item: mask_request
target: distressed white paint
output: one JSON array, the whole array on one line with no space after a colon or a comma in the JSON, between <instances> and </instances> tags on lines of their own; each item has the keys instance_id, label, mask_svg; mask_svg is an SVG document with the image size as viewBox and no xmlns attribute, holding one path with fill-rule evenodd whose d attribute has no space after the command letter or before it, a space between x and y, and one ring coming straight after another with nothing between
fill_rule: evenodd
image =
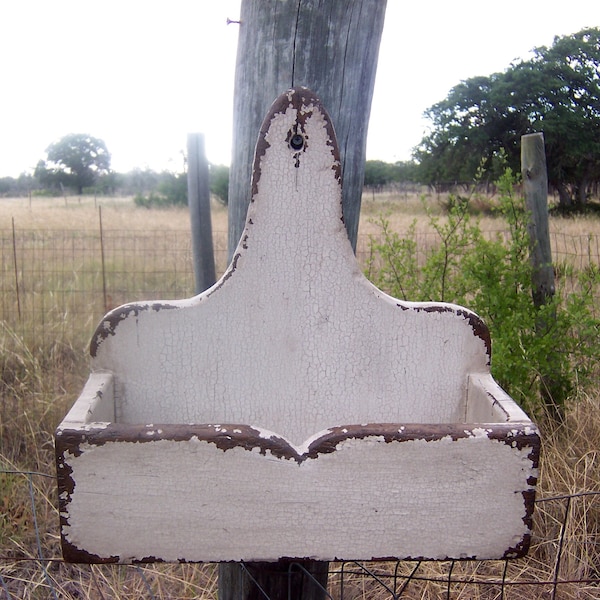
<instances>
[{"instance_id":1,"label":"distressed white paint","mask_svg":"<svg viewBox=\"0 0 600 600\"><path fill-rule=\"evenodd\" d=\"M148 441L135 443L118 438L100 445L85 443L59 456L59 475L70 472L74 491L63 491L63 541L94 556L130 561L150 556L165 560L265 560L289 557L368 559L375 557L501 557L526 537L524 497L536 476L530 448L490 439L494 424L515 423L515 432L534 426L490 377L485 342L473 331L474 315L458 306L400 302L382 293L364 278L352 252L341 218L339 170L326 114L315 100L294 105L289 95L264 123L255 170L256 188L245 231L232 264L220 282L202 295L160 307L156 303L123 307L104 318L94 341L93 374L79 400L57 431L57 440L105 426L115 413L113 428L152 424L142 434ZM217 433L236 437L245 425L254 426L260 439L284 438L301 456L331 428L362 423L392 423L400 433L409 424L433 425L481 423L462 439L385 441L381 436L342 440L333 452L298 461L236 447L225 451L206 441L161 439L166 424L213 424ZM288 144L288 132L300 122L304 127L306 149L295 153Z\"/></svg>"},{"instance_id":2,"label":"distressed white paint","mask_svg":"<svg viewBox=\"0 0 600 600\"><path fill-rule=\"evenodd\" d=\"M455 312L429 313L415 311L411 303L401 303L407 310L397 307L398 302L378 290L364 277L353 254L341 217L341 191L334 167L333 149L328 140L324 117L316 106L306 124L307 147L297 167L285 137L298 118L293 108L275 116L265 137L270 146L262 158L259 183L235 265L213 289L190 300L171 303L177 309L134 311L116 327L115 333L101 342L92 368L115 372L118 417L121 422L243 422L267 428L298 444L317 431L343 422L456 422L464 417L467 374L486 370L487 356L483 341L475 336L465 316Z\"/></svg>"},{"instance_id":3,"label":"distressed white paint","mask_svg":"<svg viewBox=\"0 0 600 600\"><path fill-rule=\"evenodd\" d=\"M507 422L528 423L529 419L525 413L495 381L489 373L474 373L469 376L465 422L470 423L503 423Z\"/></svg>"},{"instance_id":4,"label":"distressed white paint","mask_svg":"<svg viewBox=\"0 0 600 600\"><path fill-rule=\"evenodd\" d=\"M522 491L528 488L522 476L529 468L528 450L515 451L505 444L481 436L453 441L447 438L429 443L421 440L387 444L377 439L347 440L334 452L300 464L239 448L224 452L205 442L158 441L144 444L125 443L85 448L82 456L72 462L78 489L69 507L70 525L63 531L70 543L102 556L118 555L122 561L151 556L172 562L180 559L204 561L273 559L280 556L311 557L325 560L401 556L496 558L518 543L527 530L523 523L515 524L514 515L523 513Z\"/></svg>"},{"instance_id":5,"label":"distressed white paint","mask_svg":"<svg viewBox=\"0 0 600 600\"><path fill-rule=\"evenodd\" d=\"M97 428L100 423L111 423L115 421L114 379L111 373L96 372L91 374L82 391L77 401L70 410L59 426L59 430L67 428L77 428L82 426L92 424Z\"/></svg>"}]
</instances>

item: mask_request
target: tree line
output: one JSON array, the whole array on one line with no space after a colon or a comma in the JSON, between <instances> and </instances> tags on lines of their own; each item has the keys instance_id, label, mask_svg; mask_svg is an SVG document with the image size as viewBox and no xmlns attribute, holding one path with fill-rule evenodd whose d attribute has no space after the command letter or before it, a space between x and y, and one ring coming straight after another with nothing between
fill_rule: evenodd
<instances>
[{"instance_id":1,"label":"tree line","mask_svg":"<svg viewBox=\"0 0 600 600\"><path fill-rule=\"evenodd\" d=\"M118 173L110 169L111 156L103 140L87 134L69 134L49 146L46 150L46 159L39 159L33 174L23 173L18 178L8 177L0 178L0 196L47 195L63 195L70 191L80 195L85 193L110 195L117 194L134 196L137 204L141 206L170 205L187 204L187 175L185 171L179 173L168 171L157 172L147 168L137 168L125 173ZM221 202L226 204L228 196L228 178L229 170L227 166L210 164L209 168L210 188L213 195Z\"/></svg>"},{"instance_id":2,"label":"tree line","mask_svg":"<svg viewBox=\"0 0 600 600\"><path fill-rule=\"evenodd\" d=\"M430 123L429 131L414 149L411 160L393 163L375 160L365 162L364 186L376 189L397 182L409 182L437 186L451 183L492 182L497 180L507 165L515 172L520 172L520 139L525 134L542 131L545 141L549 184L558 193L560 206L566 208L585 205L592 193L597 194L600 177L600 28L586 28L574 34L555 38L551 47L541 46L533 49L531 58L513 63L504 72L470 78L452 88L445 99L428 108L425 114ZM46 159L39 161L33 175L0 179L0 196L39 188L56 194L67 187L81 193L87 188L102 193L134 194L141 205L187 202L185 174L161 173L138 169L124 175L110 171L110 155L103 141L88 135L71 134L48 146ZM225 165L210 165L211 190L223 203L227 203L229 170Z\"/></svg>"},{"instance_id":3,"label":"tree line","mask_svg":"<svg viewBox=\"0 0 600 600\"><path fill-rule=\"evenodd\" d=\"M515 172L520 172L520 142L523 135L535 132L544 133L549 184L558 193L560 206L564 208L585 205L592 193L597 194L600 177L600 28L586 28L574 34L555 38L551 47L541 46L533 49L531 58L513 63L504 72L470 78L452 88L445 99L428 108L425 115L430 124L429 132L414 150L412 162L389 165L376 160L366 164L365 184L375 186L406 180L432 185L456 182L492 182L498 179L507 165Z\"/></svg>"},{"instance_id":4,"label":"tree line","mask_svg":"<svg viewBox=\"0 0 600 600\"><path fill-rule=\"evenodd\" d=\"M516 172L520 172L520 140L522 135L535 132L544 133L549 184L558 192L561 207L586 204L591 189L600 181L600 28L586 28L574 34L555 38L552 46L533 48L531 59L514 62L502 73L470 78L453 87L446 98L427 109L426 114L432 128L415 150L414 157L419 165L419 178L427 183L445 180L467 181L477 176L490 181L496 180L504 168L505 161Z\"/></svg>"}]
</instances>

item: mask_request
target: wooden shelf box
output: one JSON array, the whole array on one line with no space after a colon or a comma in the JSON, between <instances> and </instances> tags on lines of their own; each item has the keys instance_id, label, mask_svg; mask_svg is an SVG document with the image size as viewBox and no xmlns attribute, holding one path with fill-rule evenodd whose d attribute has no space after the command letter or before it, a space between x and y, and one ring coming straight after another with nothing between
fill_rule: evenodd
<instances>
[{"instance_id":1,"label":"wooden shelf box","mask_svg":"<svg viewBox=\"0 0 600 600\"><path fill-rule=\"evenodd\" d=\"M284 93L272 106L258 137L247 226L228 271L211 289L189 300L127 304L104 316L91 342L91 375L81 395L55 433L64 559L80 562L191 561L266 561L279 559L488 558L520 557L529 545L540 441L535 425L490 376L491 343L486 325L468 309L450 304L400 302L377 289L362 275L347 238L341 214L340 162L334 132L327 113L311 91L301 88Z\"/></svg>"}]
</instances>

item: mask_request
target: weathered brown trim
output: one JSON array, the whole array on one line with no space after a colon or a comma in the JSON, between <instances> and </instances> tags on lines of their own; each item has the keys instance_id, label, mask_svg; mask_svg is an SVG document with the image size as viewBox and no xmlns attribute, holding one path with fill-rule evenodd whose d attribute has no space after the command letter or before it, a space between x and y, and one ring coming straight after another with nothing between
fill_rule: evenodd
<instances>
[{"instance_id":1,"label":"weathered brown trim","mask_svg":"<svg viewBox=\"0 0 600 600\"><path fill-rule=\"evenodd\" d=\"M507 549L502 558L505 559L515 559L523 557L527 554L531 543L531 534L526 532L523 536L522 540L513 547ZM532 527L529 527L530 532Z\"/></svg>"},{"instance_id":2,"label":"weathered brown trim","mask_svg":"<svg viewBox=\"0 0 600 600\"><path fill-rule=\"evenodd\" d=\"M319 455L334 452L339 444L349 439L365 439L371 437L381 437L387 443L417 440L436 441L449 436L453 441L475 437L474 431L484 429L488 438L519 449L531 448L530 459L534 468L538 467L539 451L539 433L530 427L525 428L517 423L467 424L419 424L383 423L338 426L330 428L310 444L306 452L300 454L284 437L274 434L267 437L264 432L248 425L238 424L181 424L132 425L113 423L98 428L91 427L83 431L76 429L63 429L56 435L56 446L57 458L67 452L75 457L81 454L81 444L89 444L99 446L113 442L123 442L142 443L160 440L179 441L188 441L193 438L213 444L224 452L234 448L241 448L251 451L258 448L263 455L268 452L276 457L301 463L308 459L316 459Z\"/></svg>"},{"instance_id":3,"label":"weathered brown trim","mask_svg":"<svg viewBox=\"0 0 600 600\"><path fill-rule=\"evenodd\" d=\"M258 190L261 174L261 161L270 145L266 140L266 136L276 115L283 114L290 107L297 111L296 123L292 128L296 127L305 132L306 119L313 114L316 108L323 115L328 136L327 144L331 147L334 159L332 167L341 189L342 174L339 149L333 125L330 117L319 98L310 89L303 87L295 87L281 94L272 104L261 126L255 151L253 166L251 189L251 201L253 203ZM300 152L306 151L310 142L305 134L307 144ZM293 155L297 161L300 153L299 152ZM341 209L341 195L340 197L340 211Z\"/></svg>"},{"instance_id":4,"label":"weathered brown trim","mask_svg":"<svg viewBox=\"0 0 600 600\"><path fill-rule=\"evenodd\" d=\"M489 329L483 320L475 313L467 309L446 303L440 302L436 303L432 302L428 302L418 303L414 302L406 303L398 300L397 306L404 310L413 310L417 312L425 312L452 313L467 320L475 335L483 341L486 349L487 359L487 365L491 365L491 337Z\"/></svg>"},{"instance_id":5,"label":"weathered brown trim","mask_svg":"<svg viewBox=\"0 0 600 600\"><path fill-rule=\"evenodd\" d=\"M123 305L111 311L104 316L96 328L90 343L90 356L96 357L101 343L111 335L115 335L117 326L126 319L131 317L132 311L136 319L140 313L152 310L158 312L162 310L179 308L176 305L167 303L155 302L149 303L131 303Z\"/></svg>"},{"instance_id":6,"label":"weathered brown trim","mask_svg":"<svg viewBox=\"0 0 600 600\"><path fill-rule=\"evenodd\" d=\"M121 558L117 556L103 557L93 554L79 548L61 536L61 543L63 558L66 562L84 564L113 564L121 562Z\"/></svg>"}]
</instances>

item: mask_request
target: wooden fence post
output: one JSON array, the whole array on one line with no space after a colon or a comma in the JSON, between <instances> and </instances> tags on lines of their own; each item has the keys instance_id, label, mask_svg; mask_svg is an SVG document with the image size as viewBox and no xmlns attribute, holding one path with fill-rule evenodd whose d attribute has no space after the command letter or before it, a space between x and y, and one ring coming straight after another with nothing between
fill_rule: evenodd
<instances>
[{"instance_id":1,"label":"wooden fence post","mask_svg":"<svg viewBox=\"0 0 600 600\"><path fill-rule=\"evenodd\" d=\"M544 138L542 133L534 133L521 136L521 166L526 205L530 215L528 228L530 237L530 253L533 269L532 279L534 304L538 307L543 305L554 296L555 288L549 231L548 206L548 189Z\"/></svg>"},{"instance_id":2,"label":"wooden fence post","mask_svg":"<svg viewBox=\"0 0 600 600\"><path fill-rule=\"evenodd\" d=\"M216 279L210 208L210 200L208 164L205 154L204 145L204 135L197 133L188 134L187 144L188 156L188 202L191 222L193 259L195 282L195 293L198 294L207 289L215 283Z\"/></svg>"},{"instance_id":3,"label":"wooden fence post","mask_svg":"<svg viewBox=\"0 0 600 600\"><path fill-rule=\"evenodd\" d=\"M366 138L380 42L387 0L348 0L324 3L316 0L243 0L241 6L240 25L235 81L232 160L229 190L229 260L232 256L243 230L250 197L250 181L254 149L260 125L272 102L285 90L295 86L309 87L317 94L332 118L340 150L343 169L343 214L350 241L355 249L360 209L366 152Z\"/></svg>"},{"instance_id":4,"label":"wooden fence post","mask_svg":"<svg viewBox=\"0 0 600 600\"><path fill-rule=\"evenodd\" d=\"M366 157L366 139L379 49L387 0L348 0L324 4L315 0L242 0L235 81L232 158L229 188L229 211L228 254L231 259L243 231L251 193L250 183L255 143L264 117L273 101L285 90L295 86L309 87L318 95L332 118L340 150L343 176L343 215L349 238L354 249L356 245ZM292 577L293 563L281 561L275 565L256 563L243 567L237 563L219 565L219 599L225 600L258 598L260 589L267 585L269 597L279 599L317 600L325 597L328 566L327 562L307 561Z\"/></svg>"},{"instance_id":5,"label":"wooden fence post","mask_svg":"<svg viewBox=\"0 0 600 600\"><path fill-rule=\"evenodd\" d=\"M240 564L236 563L221 563L219 567L219 600L320 600L326 597L325 590L327 586L328 574L328 563L314 560L298 562L282 560L276 563L258 562Z\"/></svg>"},{"instance_id":6,"label":"wooden fence post","mask_svg":"<svg viewBox=\"0 0 600 600\"><path fill-rule=\"evenodd\" d=\"M548 188L545 149L543 133L532 133L521 137L521 167L526 206L529 213L528 227L530 242L530 256L532 267L532 293L534 305L539 308L551 301L555 292L555 283L549 231L548 204ZM551 373L541 373L542 389L542 397L546 406L555 417L560 416L559 406L563 400ZM539 335L546 335L549 325L547 320L539 319L536 324Z\"/></svg>"}]
</instances>

